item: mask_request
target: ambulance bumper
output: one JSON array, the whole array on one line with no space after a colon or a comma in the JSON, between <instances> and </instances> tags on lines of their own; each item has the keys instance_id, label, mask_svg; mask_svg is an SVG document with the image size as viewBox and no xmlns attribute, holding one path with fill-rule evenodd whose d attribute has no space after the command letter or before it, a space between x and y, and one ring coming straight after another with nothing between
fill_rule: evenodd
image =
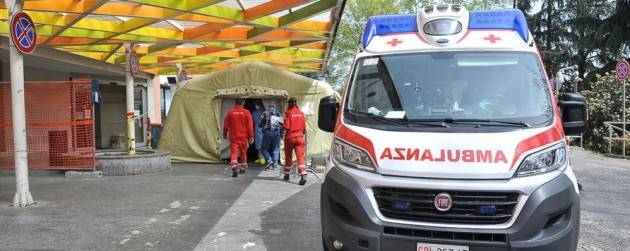
<instances>
[{"instance_id":1,"label":"ambulance bumper","mask_svg":"<svg viewBox=\"0 0 630 251\"><path fill-rule=\"evenodd\" d=\"M576 250L578 241L580 210L579 197L575 190L574 184L565 172L560 175L540 185L529 194L515 221L506 228L470 228L414 224L403 224L382 220L373 205L370 196L354 177L338 168L332 168L327 174L322 186L321 197L321 211L322 237L326 250L336 250L331 243L336 240L343 242L343 250L417 250L417 243L427 243L466 246L468 251L487 250Z\"/></svg>"}]
</instances>

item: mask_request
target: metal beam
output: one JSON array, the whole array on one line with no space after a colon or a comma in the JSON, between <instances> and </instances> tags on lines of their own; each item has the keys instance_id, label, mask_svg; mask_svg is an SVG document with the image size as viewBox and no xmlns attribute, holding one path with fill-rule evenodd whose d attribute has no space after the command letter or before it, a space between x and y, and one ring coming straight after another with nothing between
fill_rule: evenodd
<instances>
[{"instance_id":1,"label":"metal beam","mask_svg":"<svg viewBox=\"0 0 630 251\"><path fill-rule=\"evenodd\" d=\"M245 8L241 1L242 0L236 0L237 3L243 12L245 9Z\"/></svg>"},{"instance_id":2,"label":"metal beam","mask_svg":"<svg viewBox=\"0 0 630 251\"><path fill-rule=\"evenodd\" d=\"M299 9L291 12L278 18L278 28L286 27L297 22L308 18L328 10L332 8L337 5L337 0L319 0L319 1ZM248 32L248 38L255 38L273 31L275 29L270 29L267 27L258 26Z\"/></svg>"},{"instance_id":3,"label":"metal beam","mask_svg":"<svg viewBox=\"0 0 630 251\"><path fill-rule=\"evenodd\" d=\"M286 48L316 49L314 51L330 50L331 32L337 25L340 11L333 11L333 23L304 20L317 14L343 5L344 0L273 0L248 8L244 6L234 8L215 4L225 0L127 0L123 1L101 0L57 0L53 1L25 1L25 9L37 24L38 41L43 41L48 45L59 50L86 57L114 63L122 64L126 62L125 56L118 55L122 44L130 42L152 44L137 47L137 53L144 56L139 61L152 73L158 72L162 66L168 67L175 62L197 64L209 59L208 63L219 62L221 67L227 66L229 62L237 62L253 59L269 60L282 58L290 62L311 62L315 60L307 53L303 55L299 49L295 55L287 55L291 50ZM90 14L110 16L119 19L123 22L111 21L89 16ZM187 43L204 44L202 48L185 48L178 46ZM203 24L190 27L176 20L199 22ZM8 24L0 22L0 33L8 34ZM290 13L277 18L270 15L288 9ZM0 20L9 20L7 13L0 11ZM170 25L157 27L151 25L163 21ZM326 59L327 53L319 53L315 56ZM0 8L7 6L0 2Z\"/></svg>"},{"instance_id":4,"label":"metal beam","mask_svg":"<svg viewBox=\"0 0 630 251\"><path fill-rule=\"evenodd\" d=\"M333 43L334 45L335 38L339 25L340 21L341 21L344 9L346 4L346 0L340 0L337 6L333 12L332 11L331 20L332 18L331 23L333 28L330 33L329 36L328 40L326 44L327 45L326 49L326 53L323 58L323 62L324 62L321 69L323 73L326 69L326 65L332 49Z\"/></svg>"},{"instance_id":5,"label":"metal beam","mask_svg":"<svg viewBox=\"0 0 630 251\"><path fill-rule=\"evenodd\" d=\"M326 11L334 7L338 4L338 0L320 0L303 8L294 11L290 13L279 18L279 23L281 27L285 26L318 14L322 12Z\"/></svg>"},{"instance_id":6,"label":"metal beam","mask_svg":"<svg viewBox=\"0 0 630 251\"><path fill-rule=\"evenodd\" d=\"M103 58L102 60L108 62L111 57L122 47L123 47L123 46L122 42L121 44L117 45L111 52L104 57Z\"/></svg>"},{"instance_id":7,"label":"metal beam","mask_svg":"<svg viewBox=\"0 0 630 251\"><path fill-rule=\"evenodd\" d=\"M157 19L135 17L123 23L121 29L117 32L111 35L105 37L99 40L94 41L93 44L105 40L116 37L123 34L158 22L167 20L175 16L179 15L183 11L189 12L199 10L203 8L208 7L217 3L225 1L226 0L212 0L208 1L192 0L168 1L140 0L134 0L134 1L150 5L167 2L173 6L177 6L179 8L167 9L164 10L164 17ZM182 7L185 7L182 9L178 9Z\"/></svg>"},{"instance_id":8,"label":"metal beam","mask_svg":"<svg viewBox=\"0 0 630 251\"><path fill-rule=\"evenodd\" d=\"M184 26L180 25L182 24L177 23L177 21L171 20L167 20L165 21L173 27L183 32L185 30Z\"/></svg>"},{"instance_id":9,"label":"metal beam","mask_svg":"<svg viewBox=\"0 0 630 251\"><path fill-rule=\"evenodd\" d=\"M275 0L247 9L243 13L244 22L250 20L281 11L285 9L293 7L313 1L314 0ZM184 31L184 39L193 39L213 32L217 32L229 25L223 24L211 23L203 25ZM247 37L253 37L273 31L273 28L265 27L255 27L252 31L248 32Z\"/></svg>"},{"instance_id":10,"label":"metal beam","mask_svg":"<svg viewBox=\"0 0 630 251\"><path fill-rule=\"evenodd\" d=\"M285 10L297 6L313 1L314 0L274 0L255 6L244 11L244 20L251 20L265 16Z\"/></svg>"},{"instance_id":11,"label":"metal beam","mask_svg":"<svg viewBox=\"0 0 630 251\"><path fill-rule=\"evenodd\" d=\"M55 37L56 37L61 34L69 28L70 28L75 24L87 16L107 2L107 0L85 0L81 2L83 3L84 12L80 14L73 16L70 21L69 19L65 26L61 27L45 40L42 44L45 44Z\"/></svg>"}]
</instances>

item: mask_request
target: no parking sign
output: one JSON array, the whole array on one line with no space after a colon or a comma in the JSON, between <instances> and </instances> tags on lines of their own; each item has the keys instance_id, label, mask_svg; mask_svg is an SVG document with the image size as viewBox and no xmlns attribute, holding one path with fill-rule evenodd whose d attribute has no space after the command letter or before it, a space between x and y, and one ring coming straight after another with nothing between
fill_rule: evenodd
<instances>
[{"instance_id":1,"label":"no parking sign","mask_svg":"<svg viewBox=\"0 0 630 251\"><path fill-rule=\"evenodd\" d=\"M27 14L23 12L19 12L12 17L10 24L11 34L11 38L16 48L22 53L27 54L31 53L35 49L36 45L36 34L34 22L32 20Z\"/></svg>"},{"instance_id":2,"label":"no parking sign","mask_svg":"<svg viewBox=\"0 0 630 251\"><path fill-rule=\"evenodd\" d=\"M130 72L132 76L134 76L138 74L140 70L139 63L139 59L138 55L135 51L131 51L129 55Z\"/></svg>"},{"instance_id":3,"label":"no parking sign","mask_svg":"<svg viewBox=\"0 0 630 251\"><path fill-rule=\"evenodd\" d=\"M627 79L629 74L630 74L630 64L624 59L622 59L618 61L618 62L615 69L616 69L616 78L619 80L623 81Z\"/></svg>"}]
</instances>

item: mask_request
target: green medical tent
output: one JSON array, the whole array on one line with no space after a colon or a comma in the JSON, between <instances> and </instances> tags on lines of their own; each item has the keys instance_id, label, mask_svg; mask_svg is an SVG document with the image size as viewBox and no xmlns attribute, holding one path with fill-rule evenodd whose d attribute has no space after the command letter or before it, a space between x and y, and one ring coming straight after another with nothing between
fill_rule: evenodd
<instances>
[{"instance_id":1,"label":"green medical tent","mask_svg":"<svg viewBox=\"0 0 630 251\"><path fill-rule=\"evenodd\" d=\"M224 115L233 105L235 98L253 98L260 99L266 108L271 103L286 110L286 98L291 97L297 97L298 105L307 117L307 157L328 154L333 134L319 130L317 126L317 116L319 101L323 96L338 95L329 84L276 68L265 63L252 61L244 63L225 70L212 73L190 80L181 84L176 91L158 144L160 149L170 151L173 161L219 163L229 155L228 143L222 137L222 126Z\"/></svg>"}]
</instances>

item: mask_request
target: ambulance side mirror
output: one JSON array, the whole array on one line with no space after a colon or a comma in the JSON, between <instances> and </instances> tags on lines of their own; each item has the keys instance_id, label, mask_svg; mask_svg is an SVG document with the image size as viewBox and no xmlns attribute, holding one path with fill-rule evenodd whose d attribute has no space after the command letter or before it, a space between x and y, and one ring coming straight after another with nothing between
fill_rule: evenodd
<instances>
[{"instance_id":1,"label":"ambulance side mirror","mask_svg":"<svg viewBox=\"0 0 630 251\"><path fill-rule=\"evenodd\" d=\"M318 127L322 130L328 132L334 132L338 111L339 107L339 103L334 95L331 95L320 99L318 114Z\"/></svg>"},{"instance_id":2,"label":"ambulance side mirror","mask_svg":"<svg viewBox=\"0 0 630 251\"><path fill-rule=\"evenodd\" d=\"M587 107L588 107L586 98L581 95L573 93L565 93L558 97L559 101L558 103L561 109L561 113L564 130L566 135L578 135L586 132L587 128Z\"/></svg>"}]
</instances>

